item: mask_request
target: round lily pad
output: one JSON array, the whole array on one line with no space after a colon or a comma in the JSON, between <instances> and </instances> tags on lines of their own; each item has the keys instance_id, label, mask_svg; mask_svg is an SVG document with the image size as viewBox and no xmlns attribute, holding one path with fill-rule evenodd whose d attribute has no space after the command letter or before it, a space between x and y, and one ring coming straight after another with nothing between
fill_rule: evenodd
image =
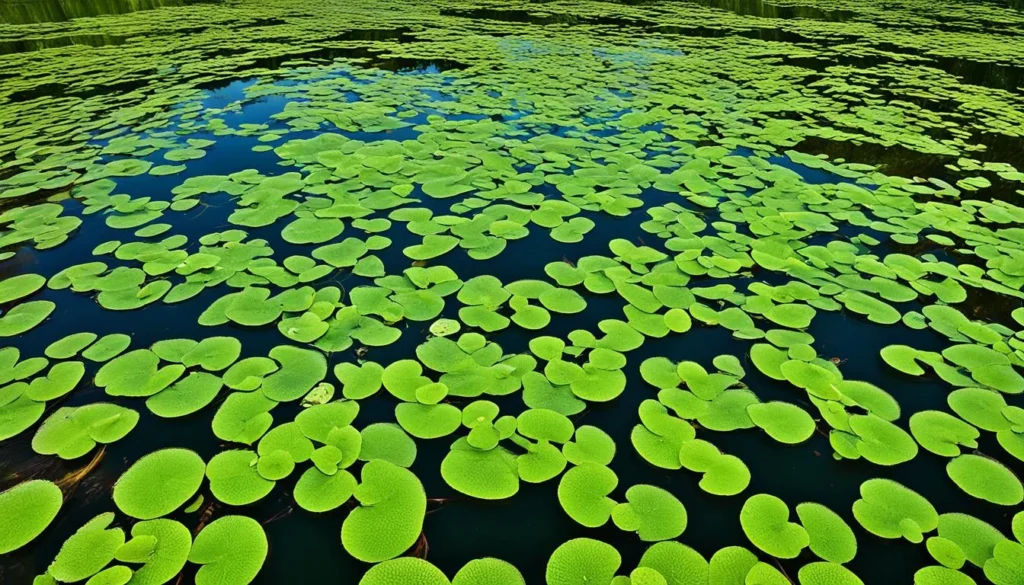
<instances>
[{"instance_id":1,"label":"round lily pad","mask_svg":"<svg viewBox=\"0 0 1024 585\"><path fill-rule=\"evenodd\" d=\"M494 558L483 558L470 561L457 572L452 581L452 585L525 585L525 580L517 568L508 562Z\"/></svg>"},{"instance_id":2,"label":"round lily pad","mask_svg":"<svg viewBox=\"0 0 1024 585\"><path fill-rule=\"evenodd\" d=\"M420 404L404 403L396 406L395 411L395 417L401 427L408 433L414 437L424 439L433 439L453 434L462 424L462 414L457 407L450 404Z\"/></svg>"},{"instance_id":3,"label":"round lily pad","mask_svg":"<svg viewBox=\"0 0 1024 585\"><path fill-rule=\"evenodd\" d=\"M757 494L747 499L740 514L740 522L744 531L753 544L768 554L781 558L794 558L811 542L808 533L802 526L788 521L789 517L789 508L780 498L767 494Z\"/></svg>"},{"instance_id":4,"label":"round lily pad","mask_svg":"<svg viewBox=\"0 0 1024 585\"><path fill-rule=\"evenodd\" d=\"M412 472L381 459L373 459L362 468L362 482L356 487L354 495L361 505L349 513L342 527L341 538L345 551L363 562L380 562L399 556L415 543L421 531L426 509L426 495L420 482Z\"/></svg>"},{"instance_id":5,"label":"round lily pad","mask_svg":"<svg viewBox=\"0 0 1024 585\"><path fill-rule=\"evenodd\" d=\"M266 558L269 546L266 535L261 525L253 519L244 516L228 515L217 519L204 527L196 537L188 556L188 561L201 566L195 576L196 585L213 585L225 583L247 584L254 580L261 569Z\"/></svg>"},{"instance_id":6,"label":"round lily pad","mask_svg":"<svg viewBox=\"0 0 1024 585\"><path fill-rule=\"evenodd\" d=\"M52 301L30 301L17 305L0 317L0 337L10 337L22 334L34 328L44 321L55 310L56 306Z\"/></svg>"},{"instance_id":7,"label":"round lily pad","mask_svg":"<svg viewBox=\"0 0 1024 585\"><path fill-rule=\"evenodd\" d=\"M564 474L558 485L558 498L562 507L571 518L585 527L595 528L603 525L610 519L617 503L608 496L618 484L618 478L611 469L597 464L588 463L574 467ZM637 530L639 523L635 518L635 511L631 508L622 514L623 518L629 520L626 525L634 527L629 530Z\"/></svg>"},{"instance_id":8,"label":"round lily pad","mask_svg":"<svg viewBox=\"0 0 1024 585\"><path fill-rule=\"evenodd\" d=\"M357 483L355 478L347 471L339 470L332 475L326 475L314 466L305 471L296 484L293 495L297 504L307 511L320 513L336 509L349 500L356 488Z\"/></svg>"},{"instance_id":9,"label":"round lily pad","mask_svg":"<svg viewBox=\"0 0 1024 585\"><path fill-rule=\"evenodd\" d=\"M562 451L568 461L575 465L581 465L585 463L594 463L600 465L606 465L610 464L615 454L615 443L609 435L597 427L585 425L576 429L574 439L563 446Z\"/></svg>"},{"instance_id":10,"label":"round lily pad","mask_svg":"<svg viewBox=\"0 0 1024 585\"><path fill-rule=\"evenodd\" d=\"M274 482L265 478L260 472L258 466L259 458L255 452L246 450L229 450L220 452L211 459L206 467L206 474L210 482L210 490L217 499L224 503L237 506L250 504L263 498L274 488Z\"/></svg>"},{"instance_id":11,"label":"round lily pad","mask_svg":"<svg viewBox=\"0 0 1024 585\"><path fill-rule=\"evenodd\" d=\"M708 582L709 574L709 564L702 555L690 547L676 541L666 541L653 544L643 554L638 566L653 569L669 583L684 583L690 580L700 583Z\"/></svg>"},{"instance_id":12,"label":"round lily pad","mask_svg":"<svg viewBox=\"0 0 1024 585\"><path fill-rule=\"evenodd\" d=\"M135 426L139 419L138 413L133 410L110 403L94 403L78 407L63 407L54 412L43 424L32 439L32 450L43 455L56 455L64 459L75 459L88 453L99 443L107 444L115 442L126 436Z\"/></svg>"},{"instance_id":13,"label":"round lily pad","mask_svg":"<svg viewBox=\"0 0 1024 585\"><path fill-rule=\"evenodd\" d=\"M905 538L912 542L918 543L923 541L923 534L935 529L938 523L938 515L932 505L923 497L917 493L894 481L885 479L870 479L860 485L861 498L853 503L853 514L857 521L868 531L884 538Z\"/></svg>"},{"instance_id":14,"label":"round lily pad","mask_svg":"<svg viewBox=\"0 0 1024 585\"><path fill-rule=\"evenodd\" d=\"M46 278L37 274L21 274L0 280L0 304L5 304L29 295L39 290L46 282Z\"/></svg>"},{"instance_id":15,"label":"round lily pad","mask_svg":"<svg viewBox=\"0 0 1024 585\"><path fill-rule=\"evenodd\" d=\"M687 514L683 504L670 493L658 487L640 484L630 487L626 492L626 502L617 505L612 511L612 518L616 526L623 530L637 532L641 540L646 541L670 540L680 536L685 529L687 522Z\"/></svg>"},{"instance_id":16,"label":"round lily pad","mask_svg":"<svg viewBox=\"0 0 1024 585\"><path fill-rule=\"evenodd\" d=\"M815 503L801 503L796 507L796 511L802 525L809 535L811 551L823 559L834 563L843 564L852 560L856 554L857 548L857 542L854 533L840 516L825 506Z\"/></svg>"},{"instance_id":17,"label":"round lily pad","mask_svg":"<svg viewBox=\"0 0 1024 585\"><path fill-rule=\"evenodd\" d=\"M965 454L957 457L947 464L947 472L952 480L969 495L1000 505L1014 506L1024 501L1024 487L1019 479L1007 467L992 459L974 454Z\"/></svg>"},{"instance_id":18,"label":"round lily pad","mask_svg":"<svg viewBox=\"0 0 1024 585\"><path fill-rule=\"evenodd\" d=\"M0 515L6 519L4 527L0 532L0 554L5 554L21 548L39 536L55 518L60 510L63 502L63 493L54 483L44 480L28 480L0 493Z\"/></svg>"},{"instance_id":19,"label":"round lily pad","mask_svg":"<svg viewBox=\"0 0 1024 585\"><path fill-rule=\"evenodd\" d=\"M113 489L113 499L118 508L124 513L132 517L145 520L161 517L170 513L179 508L195 495L201 485L206 468L206 464L195 452L184 449L171 448L153 452L136 461L116 482Z\"/></svg>"},{"instance_id":20,"label":"round lily pad","mask_svg":"<svg viewBox=\"0 0 1024 585\"><path fill-rule=\"evenodd\" d=\"M769 436L778 441L787 444L796 444L808 440L814 432L815 424L810 415L802 409L789 403L774 401L773 402L753 404L746 407L746 411L753 423L766 431Z\"/></svg>"},{"instance_id":21,"label":"round lily pad","mask_svg":"<svg viewBox=\"0 0 1024 585\"><path fill-rule=\"evenodd\" d=\"M93 333L84 332L82 333L72 334L52 343L46 348L44 352L46 356L54 359L68 359L75 356L95 341L98 336Z\"/></svg>"},{"instance_id":22,"label":"round lily pad","mask_svg":"<svg viewBox=\"0 0 1024 585\"><path fill-rule=\"evenodd\" d=\"M473 448L465 438L460 438L453 444L451 449L442 462L441 467L442 478L453 488L460 492L475 498L494 500L509 498L519 491L519 477L516 466L516 456L500 446L486 451Z\"/></svg>"},{"instance_id":23,"label":"round lily pad","mask_svg":"<svg viewBox=\"0 0 1024 585\"><path fill-rule=\"evenodd\" d=\"M417 452L416 444L400 426L392 423L375 423L361 430L362 447L358 458L363 461L370 461L376 459L381 459L402 467L410 467L415 460Z\"/></svg>"},{"instance_id":24,"label":"round lily pad","mask_svg":"<svg viewBox=\"0 0 1024 585\"><path fill-rule=\"evenodd\" d=\"M419 585L451 585L451 581L436 567L426 560L413 557L403 557L382 562L373 566L367 571L359 582L360 585L394 585L400 583L415 583Z\"/></svg>"},{"instance_id":25,"label":"round lily pad","mask_svg":"<svg viewBox=\"0 0 1024 585\"><path fill-rule=\"evenodd\" d=\"M621 563L621 556L615 548L603 542L587 538L579 538L563 543L553 552L547 564L545 576L547 585L579 585L587 583L602 584L610 584Z\"/></svg>"},{"instance_id":26,"label":"round lily pad","mask_svg":"<svg viewBox=\"0 0 1024 585\"><path fill-rule=\"evenodd\" d=\"M863 581L851 571L840 564L827 562L814 562L806 565L801 568L798 573L798 578L801 585L863 585Z\"/></svg>"}]
</instances>

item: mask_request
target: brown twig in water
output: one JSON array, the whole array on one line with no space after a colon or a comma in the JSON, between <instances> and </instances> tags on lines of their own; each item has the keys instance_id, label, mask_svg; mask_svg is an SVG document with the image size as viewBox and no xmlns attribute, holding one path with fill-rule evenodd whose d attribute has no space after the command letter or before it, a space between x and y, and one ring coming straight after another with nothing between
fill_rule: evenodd
<instances>
[{"instance_id":1,"label":"brown twig in water","mask_svg":"<svg viewBox=\"0 0 1024 585\"><path fill-rule=\"evenodd\" d=\"M77 486L100 462L103 458L105 454L106 445L100 448L87 465L76 471L67 474L63 477L54 483L65 492L65 498L69 496L73 493Z\"/></svg>"},{"instance_id":2,"label":"brown twig in water","mask_svg":"<svg viewBox=\"0 0 1024 585\"><path fill-rule=\"evenodd\" d=\"M456 498L428 498L427 501L428 504L435 504L438 506L427 510L426 514L431 514L439 510L441 506Z\"/></svg>"},{"instance_id":3,"label":"brown twig in water","mask_svg":"<svg viewBox=\"0 0 1024 585\"><path fill-rule=\"evenodd\" d=\"M420 536L413 551L413 556L421 559L426 560L429 553L429 544L426 537L425 532L421 532Z\"/></svg>"},{"instance_id":4,"label":"brown twig in water","mask_svg":"<svg viewBox=\"0 0 1024 585\"><path fill-rule=\"evenodd\" d=\"M262 525L265 526L272 522L286 517L293 512L293 507L289 505L284 509L278 512L266 520L262 522Z\"/></svg>"},{"instance_id":5,"label":"brown twig in water","mask_svg":"<svg viewBox=\"0 0 1024 585\"><path fill-rule=\"evenodd\" d=\"M216 501L210 501L204 509L200 517L199 523L193 531L193 535L197 535L205 526L214 512Z\"/></svg>"},{"instance_id":6,"label":"brown twig in water","mask_svg":"<svg viewBox=\"0 0 1024 585\"><path fill-rule=\"evenodd\" d=\"M778 559L773 558L773 560L780 571L790 583L793 583L792 579L788 576L788 574L782 566Z\"/></svg>"}]
</instances>

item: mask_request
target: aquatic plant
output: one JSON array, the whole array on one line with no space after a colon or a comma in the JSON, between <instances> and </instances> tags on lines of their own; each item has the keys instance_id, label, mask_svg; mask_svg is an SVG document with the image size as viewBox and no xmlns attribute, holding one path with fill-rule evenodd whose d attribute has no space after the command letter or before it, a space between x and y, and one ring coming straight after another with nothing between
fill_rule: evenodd
<instances>
[{"instance_id":1,"label":"aquatic plant","mask_svg":"<svg viewBox=\"0 0 1024 585\"><path fill-rule=\"evenodd\" d=\"M996 522L984 506L1018 506L1024 497L1015 466L1024 458L1024 314L1020 144L1023 18L1007 6L910 1L894 6L869 0L668 3L512 2L491 6L452 0L394 6L375 1L144 2L8 3L0 7L0 263L0 338L0 456L13 465L0 508L18 522L0 529L0 554L14 553L12 580L162 584L194 571L197 584L246 583L307 570L290 560L300 546L307 566L339 571L348 582L518 585L544 579L551 585L816 584L892 581L890 566L860 562L888 539L906 538L932 560L905 573L917 583L1018 583L1024 515ZM860 481L860 496L825 507L779 478L813 469L813 482ZM721 526L724 549L697 552L686 526ZM527 526L544 519L525 539L508 520ZM342 556L326 563L324 541Z\"/></svg>"}]
</instances>

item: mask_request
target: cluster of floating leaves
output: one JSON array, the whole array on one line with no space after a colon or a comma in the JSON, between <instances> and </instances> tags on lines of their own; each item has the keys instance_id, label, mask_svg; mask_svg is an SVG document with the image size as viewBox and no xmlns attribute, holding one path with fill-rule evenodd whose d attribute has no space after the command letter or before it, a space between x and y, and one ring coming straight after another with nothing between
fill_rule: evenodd
<instances>
[{"instance_id":1,"label":"cluster of floating leaves","mask_svg":"<svg viewBox=\"0 0 1024 585\"><path fill-rule=\"evenodd\" d=\"M274 545L248 507L281 494L302 514L336 519L340 550L364 565L364 585L517 585L527 569L493 557L474 559L447 574L428 560L423 535L439 498L425 489L420 446L449 445L433 473L464 501L506 501L530 484L543 484L569 521L591 532L543 552L547 585L826 585L863 583L852 568L861 541L906 539L928 562L912 576L918 585L1024 585L1024 487L1015 472L1024 460L1024 307L1024 209L1016 204L1024 178L1005 148L1019 150L1024 106L1009 75L1024 63L1024 47L1009 35L988 34L976 23L1000 17L1010 32L1024 29L1024 18L986 5L888 8L866 0L738 4L727 11L699 4L564 2L482 8L455 1L419 4L400 15L384 4L247 0L236 5L196 5L46 24L0 25L0 202L0 260L6 266L0 292L0 441L23 442L38 461L81 462L145 437L147 425L201 421L216 450L165 446L127 461L100 496L104 511L73 526L58 519L81 505L80 477L15 470L0 494L0 555L31 550L43 533L60 532L61 545L37 568L36 584L161 585L187 573L198 585L243 585L257 579ZM840 508L765 493L764 468L732 438L781 449L829 448L837 469L855 469L859 491ZM747 538L706 556L684 543L691 513L724 499L738 502L728 522ZM943 468L950 493L939 510L900 472L921 459ZM864 345L888 376L820 352ZM691 338L721 332L723 353L701 364ZM970 57L997 75L959 82L948 68ZM832 330L842 321L886 337L879 345ZM613 537L643 543L636 566L607 541ZM625 474L624 460L658 471L645 483ZM101 49L76 41L84 32L118 36ZM622 437L601 426L602 412L629 423ZM182 337L145 331L150 313ZM914 397L920 378L946 402ZM949 507L950 503L982 509L1000 525ZM244 78L231 91L207 91L210 84ZM807 480L831 486L854 481L839 475ZM688 481L699 488L690 502L677 486ZM168 42L138 41L159 31Z\"/></svg>"}]
</instances>

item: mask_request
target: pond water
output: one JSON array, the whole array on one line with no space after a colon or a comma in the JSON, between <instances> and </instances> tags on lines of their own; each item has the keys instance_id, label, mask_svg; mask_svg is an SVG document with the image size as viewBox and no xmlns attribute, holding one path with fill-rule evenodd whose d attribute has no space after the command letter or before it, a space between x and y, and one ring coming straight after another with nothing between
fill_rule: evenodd
<instances>
[{"instance_id":1,"label":"pond water","mask_svg":"<svg viewBox=\"0 0 1024 585\"><path fill-rule=\"evenodd\" d=\"M834 0L429 1L337 0L17 0L0 5L0 488L0 583L319 584L771 585L1024 583L1024 292L1024 15L1018 2Z\"/></svg>"}]
</instances>

